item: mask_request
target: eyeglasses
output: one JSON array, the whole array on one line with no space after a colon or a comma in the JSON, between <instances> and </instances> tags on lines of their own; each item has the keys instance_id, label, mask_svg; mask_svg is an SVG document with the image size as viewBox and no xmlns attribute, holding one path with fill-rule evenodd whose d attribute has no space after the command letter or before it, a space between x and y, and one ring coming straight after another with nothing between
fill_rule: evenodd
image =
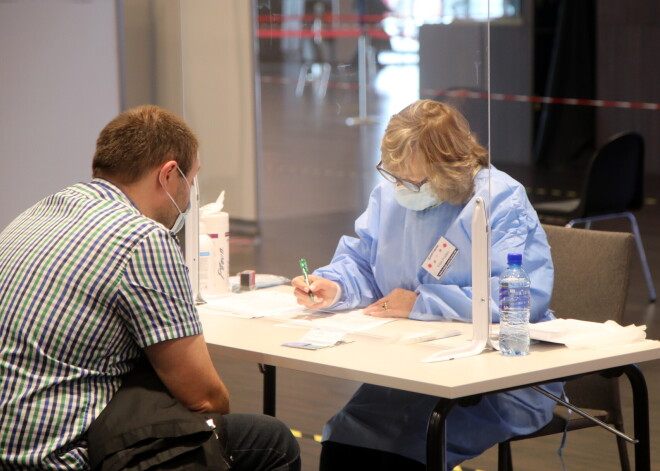
<instances>
[{"instance_id":1,"label":"eyeglasses","mask_svg":"<svg viewBox=\"0 0 660 471\"><path fill-rule=\"evenodd\" d=\"M382 165L382 161L380 161L376 167L380 174L388 181L392 183L399 183L409 190L413 192L419 192L421 188L428 180L428 178L426 178L422 181L418 183L408 180L397 177L383 168Z\"/></svg>"}]
</instances>

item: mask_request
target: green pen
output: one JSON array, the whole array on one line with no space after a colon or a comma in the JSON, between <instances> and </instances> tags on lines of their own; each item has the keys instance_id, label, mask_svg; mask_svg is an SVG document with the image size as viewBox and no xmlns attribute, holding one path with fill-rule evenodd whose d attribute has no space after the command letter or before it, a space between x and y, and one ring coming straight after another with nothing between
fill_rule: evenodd
<instances>
[{"instance_id":1,"label":"green pen","mask_svg":"<svg viewBox=\"0 0 660 471\"><path fill-rule=\"evenodd\" d=\"M302 271L303 276L308 287L310 287L309 274L309 272L306 259L302 258L299 262L300 267ZM315 303L315 299L313 294L310 289L309 296L310 300Z\"/></svg>"}]
</instances>

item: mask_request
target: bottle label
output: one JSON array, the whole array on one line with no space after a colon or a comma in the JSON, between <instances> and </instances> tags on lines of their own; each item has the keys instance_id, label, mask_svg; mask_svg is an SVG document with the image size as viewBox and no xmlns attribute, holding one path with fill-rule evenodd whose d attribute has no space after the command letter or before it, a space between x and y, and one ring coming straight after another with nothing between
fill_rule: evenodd
<instances>
[{"instance_id":1,"label":"bottle label","mask_svg":"<svg viewBox=\"0 0 660 471\"><path fill-rule=\"evenodd\" d=\"M499 305L501 310L506 310L510 308L509 301L509 291L508 287L501 287L499 291Z\"/></svg>"}]
</instances>

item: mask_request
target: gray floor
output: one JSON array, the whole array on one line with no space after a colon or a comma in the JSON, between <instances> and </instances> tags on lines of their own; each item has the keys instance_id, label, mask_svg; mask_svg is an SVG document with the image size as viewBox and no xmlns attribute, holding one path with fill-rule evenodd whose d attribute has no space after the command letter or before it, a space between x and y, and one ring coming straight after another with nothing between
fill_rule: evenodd
<instances>
[{"instance_id":1,"label":"gray floor","mask_svg":"<svg viewBox=\"0 0 660 471\"><path fill-rule=\"evenodd\" d=\"M389 116L416 97L416 67L410 66L384 68L374 82L369 94L369 112L376 120L376 124L350 127L345 124L345 118L358 115L358 97L354 87L340 88L331 86L333 81L353 80L349 72L334 72L327 95L322 98L314 95L309 85L300 97L295 95L297 65L282 69L265 65L261 73L273 79L261 81L262 107L262 149L261 196L263 225L257 238L232 232L230 265L232 273L248 268L255 269L260 273L274 273L292 277L297 275L299 257L306 257L311 269L329 262L340 235L352 233L353 221L366 204L368 194L378 177L374 167L379 159L379 140ZM352 382L285 370L278 370L278 416L301 435L300 442L303 452L303 470L317 470L320 447L313 437L321 433L323 424L350 396L358 385ZM592 429L570 434L564 452L568 470L618 470L615 439L604 431ZM256 365L224 359L215 360L233 395L233 412L257 412L261 410L261 376ZM649 204L637 214L652 272L656 275L655 288L660 291L660 219L656 202L660 194L660 177L649 177L646 185ZM560 436L513 444L514 461L518 470L562 470L557 454ZM626 318L628 323L646 324L649 338L660 339L660 322L655 313L655 305L650 305L639 262L634 261ZM652 462L654 468L660 469L660 399L657 393L660 386L660 361L642 365L647 377L651 406ZM544 192L540 186L557 184L546 174L539 177L532 169L500 166L528 186L532 197ZM489 452L465 464L464 469L496 470L496 454ZM601 223L597 228L612 230L629 230L624 223ZM563 178L559 184L563 190L575 189L576 178ZM632 412L626 408L626 422L632 431ZM623 387L624 403L629 404L630 391Z\"/></svg>"}]
</instances>

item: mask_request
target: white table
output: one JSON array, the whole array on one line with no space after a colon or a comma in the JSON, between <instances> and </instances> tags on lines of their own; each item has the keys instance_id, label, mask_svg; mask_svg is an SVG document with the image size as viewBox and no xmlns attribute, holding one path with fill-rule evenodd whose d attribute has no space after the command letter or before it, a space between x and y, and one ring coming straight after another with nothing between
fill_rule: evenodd
<instances>
[{"instance_id":1,"label":"white table","mask_svg":"<svg viewBox=\"0 0 660 471\"><path fill-rule=\"evenodd\" d=\"M498 352L488 351L477 356L436 363L424 363L420 361L435 351L440 343L453 344L468 340L470 326L458 323L445 324L452 328L461 327L468 335L422 344L406 345L388 342L370 335L350 334L348 338L356 341L344 345L313 351L281 346L283 343L298 340L304 333L303 329L278 326L278 322L270 318L250 319L233 318L212 313L200 305L199 310L207 343L212 353L265 365L264 402L265 412L274 414L275 366L438 396L440 400L429 422L427 469L445 469L444 422L446 416L455 404L473 399L480 395L559 380L592 372L605 371L628 375L633 388L635 437L640 440L635 449L636 470L650 470L650 448L648 416L648 399L645 382L640 370L634 364L660 358L660 342L648 340L638 343L594 350L571 350L563 346L543 343L533 345L527 357L505 357ZM385 336L421 325L418 321L398 320L368 333ZM430 327L441 327L444 323L424 323Z\"/></svg>"}]
</instances>

